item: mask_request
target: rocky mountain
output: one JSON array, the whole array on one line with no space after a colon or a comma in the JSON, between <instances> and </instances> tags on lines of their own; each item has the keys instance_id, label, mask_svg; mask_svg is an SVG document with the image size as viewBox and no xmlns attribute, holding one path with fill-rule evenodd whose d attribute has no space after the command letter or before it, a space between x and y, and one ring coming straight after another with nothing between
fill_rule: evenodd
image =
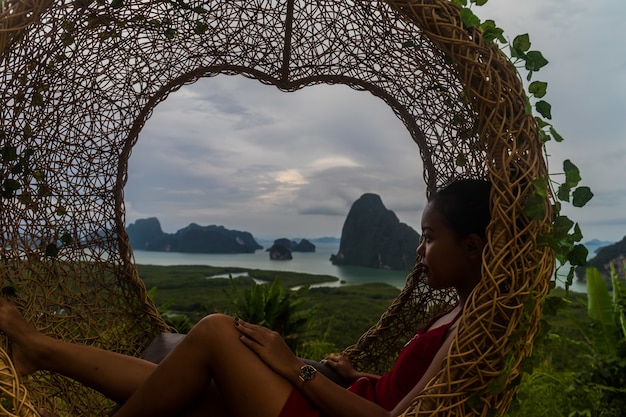
<instances>
[{"instance_id":1,"label":"rocky mountain","mask_svg":"<svg viewBox=\"0 0 626 417\"><path fill-rule=\"evenodd\" d=\"M418 233L405 223L401 223L393 211L386 209L379 195L367 193L354 202L343 225L339 250L337 254L331 256L331 262L336 265L351 265L375 268L384 268L398 270L410 270L415 262L416 251L420 237Z\"/></svg>"},{"instance_id":2,"label":"rocky mountain","mask_svg":"<svg viewBox=\"0 0 626 417\"><path fill-rule=\"evenodd\" d=\"M274 240L274 245L279 245L283 246L288 249L292 252L315 252L316 246L307 239L301 239L300 242L286 238L282 238Z\"/></svg>"},{"instance_id":3,"label":"rocky mountain","mask_svg":"<svg viewBox=\"0 0 626 417\"><path fill-rule=\"evenodd\" d=\"M253 253L257 250L262 248L249 232L225 229L225 227L216 225L202 226L193 223L173 234L164 233L157 218L149 218L147 219L140 219L126 227L131 246L136 250L177 252L190 253Z\"/></svg>"},{"instance_id":4,"label":"rocky mountain","mask_svg":"<svg viewBox=\"0 0 626 417\"><path fill-rule=\"evenodd\" d=\"M316 246L306 239L303 239L299 242L285 238L281 238L275 240L272 246L268 250L271 260L289 260L293 259L292 252L315 252Z\"/></svg>"},{"instance_id":5,"label":"rocky mountain","mask_svg":"<svg viewBox=\"0 0 626 417\"><path fill-rule=\"evenodd\" d=\"M622 277L625 277L626 255L626 235L621 241L598 248L595 251L595 256L588 260L585 267L576 267L576 274L578 279L583 279L585 274L586 267L590 267L594 267L598 269L601 274L606 280L610 280L610 264L614 264L616 272Z\"/></svg>"}]
</instances>

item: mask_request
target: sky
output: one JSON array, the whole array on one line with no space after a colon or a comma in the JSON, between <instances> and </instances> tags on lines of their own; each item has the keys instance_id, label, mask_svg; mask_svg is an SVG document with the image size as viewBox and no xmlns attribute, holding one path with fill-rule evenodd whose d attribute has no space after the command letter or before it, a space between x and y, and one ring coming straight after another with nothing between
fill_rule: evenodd
<instances>
[{"instance_id":1,"label":"sky","mask_svg":"<svg viewBox=\"0 0 626 417\"><path fill-rule=\"evenodd\" d=\"M220 75L183 87L158 105L143 129L130 159L125 196L127 225L141 218L158 217L164 232L173 233L191 223L222 225L230 229L250 231L257 239L338 237L351 205L364 193L378 193L387 208L394 211L400 220L420 232L420 219L425 201L425 188L418 148L399 119L384 102L367 92L358 92L344 86L311 86L290 94L241 76ZM622 26L626 5L625 0L490 0L485 6L472 8L481 19L494 19L509 39L528 32L534 50L540 50L550 63L533 78L549 83L546 100L552 104L552 122L565 141L548 145L550 173L560 173L563 160L569 159L581 169L582 185L590 186L595 196L584 208L564 208L566 214L581 225L586 241L594 239L615 242L626 236L626 48L617 29Z\"/></svg>"}]
</instances>

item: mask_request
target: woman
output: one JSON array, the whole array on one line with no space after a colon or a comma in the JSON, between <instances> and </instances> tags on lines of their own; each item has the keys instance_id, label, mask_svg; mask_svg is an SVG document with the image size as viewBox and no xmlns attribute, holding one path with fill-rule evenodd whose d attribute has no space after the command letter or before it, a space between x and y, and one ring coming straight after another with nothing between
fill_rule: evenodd
<instances>
[{"instance_id":1,"label":"woman","mask_svg":"<svg viewBox=\"0 0 626 417\"><path fill-rule=\"evenodd\" d=\"M210 315L201 320L182 341L158 366L143 360L87 346L70 344L43 335L24 321L19 312L4 299L0 299L0 328L12 341L14 367L22 374L45 370L61 373L101 392L108 397L124 404L114 416L205 415L256 416L260 417L319 416L398 416L406 410L412 401L440 369L454 336L457 319L467 298L481 278L482 253L486 240L486 229L489 222L490 183L478 180L459 180L438 192L431 198L422 215L422 239L417 251L423 263L428 285L436 289L455 287L460 300L454 309L436 318L416 334L403 350L392 372L379 377L358 373L343 356L327 357L323 362L354 383L346 390L304 364L291 352L278 334L268 329L219 314ZM41 416L51 416L44 409Z\"/></svg>"}]
</instances>

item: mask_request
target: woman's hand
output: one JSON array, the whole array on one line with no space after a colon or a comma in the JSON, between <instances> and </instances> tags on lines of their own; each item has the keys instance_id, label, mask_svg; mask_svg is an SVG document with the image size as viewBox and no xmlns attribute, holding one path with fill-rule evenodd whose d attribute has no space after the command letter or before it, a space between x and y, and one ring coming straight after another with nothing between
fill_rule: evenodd
<instances>
[{"instance_id":1,"label":"woman's hand","mask_svg":"<svg viewBox=\"0 0 626 417\"><path fill-rule=\"evenodd\" d=\"M331 368L336 372L342 377L348 381L354 381L360 377L360 373L355 370L348 358L342 355L337 355L331 354L322 360L321 363Z\"/></svg>"},{"instance_id":2,"label":"woman's hand","mask_svg":"<svg viewBox=\"0 0 626 417\"><path fill-rule=\"evenodd\" d=\"M241 334L240 338L243 343L254 352L271 368L280 375L294 383L302 363L288 347L279 333L262 326L251 324L237 318L235 321L235 327Z\"/></svg>"}]
</instances>

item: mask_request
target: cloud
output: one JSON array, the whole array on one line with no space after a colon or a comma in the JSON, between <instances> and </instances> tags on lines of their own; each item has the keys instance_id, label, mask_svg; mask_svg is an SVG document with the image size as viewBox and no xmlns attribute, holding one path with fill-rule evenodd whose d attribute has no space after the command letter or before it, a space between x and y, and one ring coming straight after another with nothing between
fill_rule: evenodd
<instances>
[{"instance_id":1,"label":"cloud","mask_svg":"<svg viewBox=\"0 0 626 417\"><path fill-rule=\"evenodd\" d=\"M338 85L319 85L288 93L240 76L219 75L184 86L158 105L142 132L130 159L129 179L125 192L128 222L147 216L158 216L165 230L172 232L191 223L220 224L262 236L338 236L351 204L365 192L378 193L387 207L416 229L425 203L425 190L420 153L401 122L383 101L369 93ZM626 52L616 30L626 13L626 2L599 0L592 2L580 0L498 0L474 9L481 18L494 18L509 38L529 32L533 48L541 51L551 63L533 76L548 83L547 99L553 106L552 122L566 142L548 144L551 174L559 173L563 159L571 159L581 170L584 185L590 185L596 196L585 209L566 209L569 216L581 223L586 239L619 240L626 232L626 224L622 214L626 205L626 163L626 127L623 114L626 104Z\"/></svg>"}]
</instances>

